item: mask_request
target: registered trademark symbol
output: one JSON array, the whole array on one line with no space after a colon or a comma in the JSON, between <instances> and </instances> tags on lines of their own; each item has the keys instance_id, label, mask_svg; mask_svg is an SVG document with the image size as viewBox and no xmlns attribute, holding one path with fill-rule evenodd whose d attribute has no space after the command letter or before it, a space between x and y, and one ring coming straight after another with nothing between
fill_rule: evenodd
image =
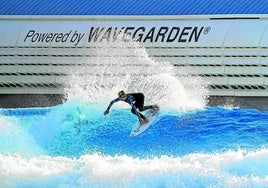
<instances>
[{"instance_id":1,"label":"registered trademark symbol","mask_svg":"<svg viewBox=\"0 0 268 188\"><path fill-rule=\"evenodd\" d=\"M211 29L210 25L209 27L206 27L204 31L204 34L208 34L211 30Z\"/></svg>"}]
</instances>

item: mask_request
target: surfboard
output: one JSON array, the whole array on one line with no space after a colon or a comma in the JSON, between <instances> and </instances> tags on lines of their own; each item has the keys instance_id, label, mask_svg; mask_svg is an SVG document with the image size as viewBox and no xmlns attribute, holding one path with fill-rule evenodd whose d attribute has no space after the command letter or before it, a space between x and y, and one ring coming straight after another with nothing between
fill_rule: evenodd
<instances>
[{"instance_id":1,"label":"surfboard","mask_svg":"<svg viewBox=\"0 0 268 188\"><path fill-rule=\"evenodd\" d=\"M141 126L139 122L136 124L135 125L132 130L130 134L130 137L134 137L140 134L150 127L154 122L155 121L159 111L159 107L156 108L154 108L149 110L145 113L145 117L150 121L147 123L142 125Z\"/></svg>"}]
</instances>

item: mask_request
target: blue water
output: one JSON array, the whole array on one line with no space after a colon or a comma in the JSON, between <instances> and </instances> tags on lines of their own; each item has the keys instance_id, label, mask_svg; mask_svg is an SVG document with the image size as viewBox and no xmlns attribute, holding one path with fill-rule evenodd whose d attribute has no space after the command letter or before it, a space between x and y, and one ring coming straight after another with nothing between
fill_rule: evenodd
<instances>
[{"instance_id":1,"label":"blue water","mask_svg":"<svg viewBox=\"0 0 268 188\"><path fill-rule=\"evenodd\" d=\"M68 102L58 106L46 108L11 109L1 109L0 119L0 187L268 187L268 112L251 109L212 107L205 107L201 109L182 111L162 108L155 123L143 133L132 139L129 135L137 120L128 108L114 107L108 116L103 115L106 106L99 104Z\"/></svg>"}]
</instances>

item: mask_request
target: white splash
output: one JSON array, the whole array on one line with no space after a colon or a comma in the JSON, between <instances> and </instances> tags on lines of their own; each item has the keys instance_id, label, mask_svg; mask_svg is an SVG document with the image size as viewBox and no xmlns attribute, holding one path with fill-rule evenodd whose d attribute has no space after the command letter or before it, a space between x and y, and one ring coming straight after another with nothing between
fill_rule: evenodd
<instances>
[{"instance_id":1,"label":"white splash","mask_svg":"<svg viewBox=\"0 0 268 188\"><path fill-rule=\"evenodd\" d=\"M156 103L160 106L165 108L179 110L190 110L203 108L206 104L206 97L208 92L206 88L206 85L200 77L192 76L194 74L189 70L176 68L176 72L171 64L167 62L157 62L152 60L148 55L144 47L140 47L138 43L134 42L124 42L120 41L109 43L106 42L98 43L94 48L88 49L91 50L92 57L85 59L84 66L76 73L71 76L69 80L69 85L72 86L65 91L68 93L68 99L78 99L84 102L101 102L106 103L117 97L117 93L121 90L131 93L132 92L143 92L145 95L147 103Z\"/></svg>"}]
</instances>

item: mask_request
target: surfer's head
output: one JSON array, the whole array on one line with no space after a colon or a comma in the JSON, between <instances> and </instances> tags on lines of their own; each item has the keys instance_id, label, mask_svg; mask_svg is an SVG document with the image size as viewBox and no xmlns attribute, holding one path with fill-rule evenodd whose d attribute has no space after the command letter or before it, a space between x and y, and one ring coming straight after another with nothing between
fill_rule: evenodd
<instances>
[{"instance_id":1,"label":"surfer's head","mask_svg":"<svg viewBox=\"0 0 268 188\"><path fill-rule=\"evenodd\" d=\"M126 98L126 94L123 90L119 92L118 95L119 99L121 100L125 100Z\"/></svg>"}]
</instances>

